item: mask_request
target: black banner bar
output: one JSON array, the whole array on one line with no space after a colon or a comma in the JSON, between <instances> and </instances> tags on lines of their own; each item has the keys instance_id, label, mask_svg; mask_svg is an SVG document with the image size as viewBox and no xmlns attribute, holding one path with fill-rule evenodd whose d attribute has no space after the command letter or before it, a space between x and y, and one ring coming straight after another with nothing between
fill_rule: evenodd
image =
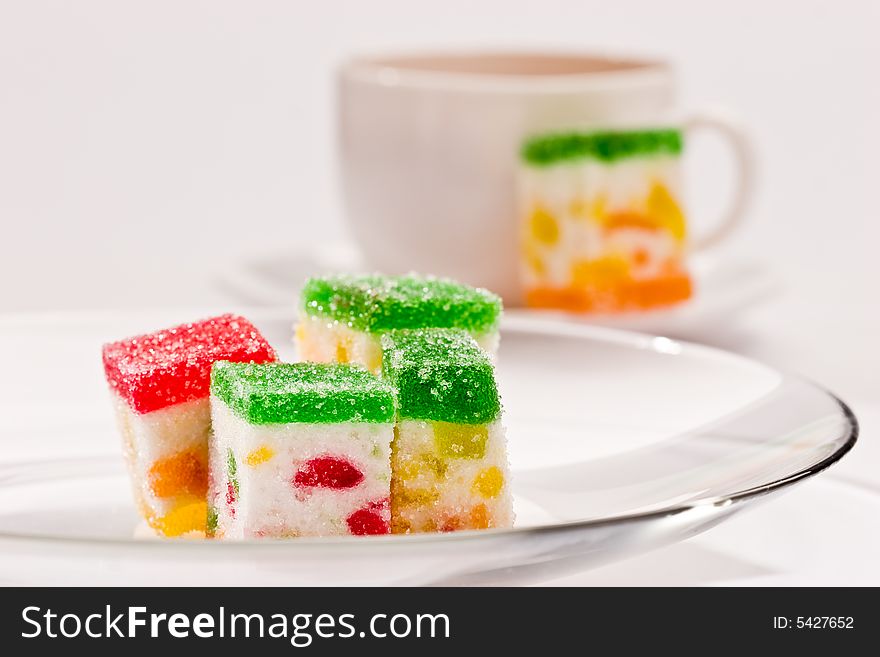
<instances>
[{"instance_id":1,"label":"black banner bar","mask_svg":"<svg viewBox=\"0 0 880 657\"><path fill-rule=\"evenodd\" d=\"M161 650L163 654L183 654L196 648L222 654L288 654L292 653L335 654L364 648L389 653L448 654L449 649L520 653L565 647L580 654L606 651L599 647L613 646L616 654L643 649L646 641L687 654L739 648L763 655L766 650L818 648L850 650L880 636L880 615L874 591L845 589L655 589L484 588L358 589L301 588L133 589L8 589L0 590L0 626L3 655L50 654L72 646L93 655L118 655L129 646Z\"/></svg>"}]
</instances>

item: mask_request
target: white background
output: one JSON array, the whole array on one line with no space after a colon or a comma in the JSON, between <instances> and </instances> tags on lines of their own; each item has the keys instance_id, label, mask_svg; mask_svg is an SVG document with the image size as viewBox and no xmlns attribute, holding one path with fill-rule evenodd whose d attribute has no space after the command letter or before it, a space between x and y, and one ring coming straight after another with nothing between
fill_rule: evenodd
<instances>
[{"instance_id":1,"label":"white background","mask_svg":"<svg viewBox=\"0 0 880 657\"><path fill-rule=\"evenodd\" d=\"M228 299L222 275L242 262L320 240L345 238L335 168L332 68L348 53L379 49L444 47L584 49L667 56L679 66L683 108L714 102L737 109L759 145L760 191L747 224L723 253L728 259L757 258L783 280L785 294L735 320L737 331L705 339L817 379L853 404L863 421L863 440L836 476L876 485L880 454L871 431L880 428L880 316L877 287L880 276L880 166L880 70L880 3L748 0L724 3L679 0L406 1L234 2L179 0L154 2L2 0L0 16L0 312L218 304ZM691 202L698 220L721 206L727 164L717 143L697 144L690 168ZM652 556L658 568L622 564L603 575L602 583L668 583L676 565L693 559L693 542ZM795 583L819 581L818 562L791 572ZM840 557L852 537L842 535L817 557ZM709 566L703 582L724 579Z\"/></svg>"}]
</instances>

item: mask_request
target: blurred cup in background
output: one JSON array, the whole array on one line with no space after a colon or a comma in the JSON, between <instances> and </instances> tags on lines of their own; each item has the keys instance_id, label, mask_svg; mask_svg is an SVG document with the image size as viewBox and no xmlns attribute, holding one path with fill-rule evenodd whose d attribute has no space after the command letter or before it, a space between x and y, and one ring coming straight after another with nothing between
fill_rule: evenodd
<instances>
[{"instance_id":1,"label":"blurred cup in background","mask_svg":"<svg viewBox=\"0 0 880 657\"><path fill-rule=\"evenodd\" d=\"M742 215L750 182L749 146L733 123L717 117L684 118L677 106L674 71L668 63L658 60L544 53L466 53L352 57L338 71L339 148L348 223L369 267L391 273L417 271L452 277L499 292L509 305L520 305L526 298L524 220L523 196L516 191L523 150L537 136L570 132L629 131L672 125L712 126L729 138L738 157L741 184L728 214L702 244L719 240Z\"/></svg>"}]
</instances>

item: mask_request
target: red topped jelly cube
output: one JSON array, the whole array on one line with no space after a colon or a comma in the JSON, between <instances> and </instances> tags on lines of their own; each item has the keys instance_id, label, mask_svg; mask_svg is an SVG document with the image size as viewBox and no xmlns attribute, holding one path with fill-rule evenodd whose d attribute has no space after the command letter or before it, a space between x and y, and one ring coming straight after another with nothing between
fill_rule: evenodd
<instances>
[{"instance_id":1,"label":"red topped jelly cube","mask_svg":"<svg viewBox=\"0 0 880 657\"><path fill-rule=\"evenodd\" d=\"M265 363L277 360L275 352L265 339L249 321L239 316L228 314L106 344L103 348L103 361L106 377L111 387L135 412L143 414L177 404L204 398L209 395L211 366L216 361Z\"/></svg>"}]
</instances>

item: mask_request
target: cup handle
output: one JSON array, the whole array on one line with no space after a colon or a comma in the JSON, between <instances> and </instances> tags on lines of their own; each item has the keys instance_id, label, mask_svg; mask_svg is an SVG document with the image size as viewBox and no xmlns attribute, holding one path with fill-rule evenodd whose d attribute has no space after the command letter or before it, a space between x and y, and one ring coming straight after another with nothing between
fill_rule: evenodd
<instances>
[{"instance_id":1,"label":"cup handle","mask_svg":"<svg viewBox=\"0 0 880 657\"><path fill-rule=\"evenodd\" d=\"M683 121L683 125L686 136L705 129L717 132L726 140L732 151L736 170L737 186L733 193L731 202L719 223L706 234L697 236L691 240L690 248L691 252L701 251L719 244L731 235L734 230L742 221L753 196L755 177L755 157L752 143L741 123L727 112L712 109L696 111Z\"/></svg>"}]
</instances>

